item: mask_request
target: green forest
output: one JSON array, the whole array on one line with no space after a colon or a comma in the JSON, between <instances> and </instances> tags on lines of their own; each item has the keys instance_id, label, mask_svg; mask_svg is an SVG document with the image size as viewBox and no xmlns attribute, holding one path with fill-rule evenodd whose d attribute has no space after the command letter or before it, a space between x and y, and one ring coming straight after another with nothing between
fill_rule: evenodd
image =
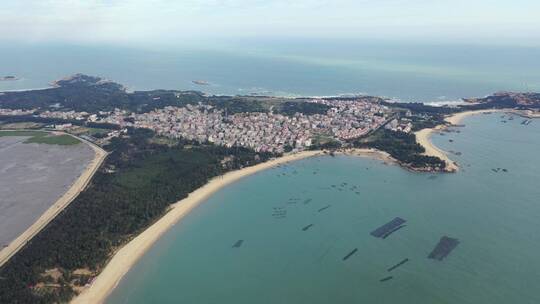
<instances>
[{"instance_id":1,"label":"green forest","mask_svg":"<svg viewBox=\"0 0 540 304\"><path fill-rule=\"evenodd\" d=\"M0 269L0 303L50 303L67 302L76 294L74 288L85 285L92 276L73 273L77 269L88 269L95 273L104 266L115 250L124 244L163 215L171 204L186 197L191 192L205 184L211 178L232 170L262 162L274 155L257 153L244 148L227 148L180 140L174 145L157 145L152 131L141 129L131 129L126 137L114 139L105 149L111 152L100 169L93 178L89 186L56 218ZM45 275L45 270L56 269L62 274L60 279Z\"/></svg>"},{"instance_id":2,"label":"green forest","mask_svg":"<svg viewBox=\"0 0 540 304\"><path fill-rule=\"evenodd\" d=\"M413 169L418 169L429 168L433 170L440 171L444 170L446 166L445 162L437 157L422 155L426 150L419 144L416 141L415 135L406 133L393 131L384 129L380 129L368 137L354 141L353 143L355 147L366 148L374 148L389 153L392 157L396 159L401 163Z\"/></svg>"}]
</instances>

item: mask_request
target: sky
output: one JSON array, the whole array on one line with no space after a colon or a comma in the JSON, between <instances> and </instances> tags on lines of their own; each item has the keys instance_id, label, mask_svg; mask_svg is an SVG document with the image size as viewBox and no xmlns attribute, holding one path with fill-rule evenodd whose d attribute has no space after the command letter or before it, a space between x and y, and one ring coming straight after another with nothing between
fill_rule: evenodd
<instances>
[{"instance_id":1,"label":"sky","mask_svg":"<svg viewBox=\"0 0 540 304\"><path fill-rule=\"evenodd\" d=\"M53 42L133 44L169 44L248 37L287 37L359 39L364 38L500 42L523 44L538 44L540 40L540 1L534 0L303 0L105 0L0 0L0 40L16 42Z\"/></svg>"}]
</instances>

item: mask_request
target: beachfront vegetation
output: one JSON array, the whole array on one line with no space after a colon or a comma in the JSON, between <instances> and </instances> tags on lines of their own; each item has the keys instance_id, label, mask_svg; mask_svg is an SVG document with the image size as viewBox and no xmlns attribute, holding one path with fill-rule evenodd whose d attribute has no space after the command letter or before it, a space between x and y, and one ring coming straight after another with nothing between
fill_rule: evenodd
<instances>
[{"instance_id":1,"label":"beachfront vegetation","mask_svg":"<svg viewBox=\"0 0 540 304\"><path fill-rule=\"evenodd\" d=\"M209 179L229 171L252 165L266 160L273 155L262 153L256 153L246 148L228 148L180 140L174 145L157 144L151 131L142 129L129 130L128 136L113 139L106 149L111 152L86 189L56 218L0 269L0 303L49 303L68 302L75 294L74 287L84 285L89 279L89 274L79 275L76 269L89 269L93 275L98 273L116 250L163 215L172 203L185 198L189 193L207 183ZM45 271L53 269L62 275L56 278L44 275Z\"/></svg>"},{"instance_id":2,"label":"beachfront vegetation","mask_svg":"<svg viewBox=\"0 0 540 304\"><path fill-rule=\"evenodd\" d=\"M437 157L422 155L426 151L421 145L416 142L416 138L414 133L409 133L397 132L384 129L380 129L366 138L360 139L353 142L355 147L366 148L374 148L388 153L402 164L412 169L421 170L425 169L439 171L445 169L446 165L444 161Z\"/></svg>"},{"instance_id":3,"label":"beachfront vegetation","mask_svg":"<svg viewBox=\"0 0 540 304\"><path fill-rule=\"evenodd\" d=\"M313 139L312 145L310 146L310 150L333 150L338 149L342 147L342 143L332 137L327 135L320 134L316 136Z\"/></svg>"}]
</instances>

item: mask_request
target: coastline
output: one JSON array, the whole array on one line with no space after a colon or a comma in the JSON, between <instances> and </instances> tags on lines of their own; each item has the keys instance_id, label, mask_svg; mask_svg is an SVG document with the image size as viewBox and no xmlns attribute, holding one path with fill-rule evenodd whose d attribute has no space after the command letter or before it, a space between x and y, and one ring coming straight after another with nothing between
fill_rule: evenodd
<instances>
[{"instance_id":1,"label":"coastline","mask_svg":"<svg viewBox=\"0 0 540 304\"><path fill-rule=\"evenodd\" d=\"M513 110L509 109L490 109L488 110L479 110L460 112L447 117L445 117L445 121L452 125L457 125L461 123L466 117L471 116L482 114L488 114L499 112L513 112Z\"/></svg>"},{"instance_id":2,"label":"coastline","mask_svg":"<svg viewBox=\"0 0 540 304\"><path fill-rule=\"evenodd\" d=\"M252 166L229 172L223 175L212 178L208 183L192 192L185 198L171 205L170 210L161 218L118 250L90 286L86 288L70 302L75 304L103 303L122 278L130 269L154 244L161 236L199 205L216 192L220 190L224 187L237 181L243 178L264 170L272 168L281 164L287 163L324 154L321 150L315 151L305 151L287 155Z\"/></svg>"},{"instance_id":3,"label":"coastline","mask_svg":"<svg viewBox=\"0 0 540 304\"><path fill-rule=\"evenodd\" d=\"M222 188L243 178L279 165L311 157L327 155L325 151L315 150L290 154L255 165L227 173L213 178L208 183L192 192L185 198L171 205L170 210L161 218L118 250L90 286L86 288L70 302L74 304L103 303L125 275L155 243L166 232L194 209ZM338 151L336 154L372 158L382 161L387 164L397 164L398 162L385 152L374 149L365 149L356 148Z\"/></svg>"},{"instance_id":4,"label":"coastline","mask_svg":"<svg viewBox=\"0 0 540 304\"><path fill-rule=\"evenodd\" d=\"M459 169L459 165L454 161L450 159L446 151L443 150L434 145L431 140L431 136L435 133L443 130L449 126L444 124L443 124L432 128L428 128L415 132L416 140L426 151L422 154L424 155L437 157L445 161L447 165L447 172L457 172ZM451 126L458 126L466 117L480 114L484 114L500 112L511 113L518 115L526 115L519 111L510 109L488 109L484 110L478 110L459 112L446 117L444 120Z\"/></svg>"},{"instance_id":5,"label":"coastline","mask_svg":"<svg viewBox=\"0 0 540 304\"><path fill-rule=\"evenodd\" d=\"M124 276L160 238L166 232L188 214L212 195L226 186L255 173L286 163L315 156L326 155L324 151L306 151L287 155L259 164L234 171L215 177L202 187L195 190L182 200L172 204L169 211L162 217L114 253L112 257L103 269L94 279L90 286L84 288L80 294L70 301L75 304L98 303L103 303L120 282ZM447 171L454 172L458 170L458 165L448 158L445 152L433 145L429 138L432 132L443 129L446 125L441 125L431 129L425 129L416 133L422 132L420 137L419 143L430 148L425 154L432 153L446 161L450 165ZM399 162L392 158L388 153L374 149L345 149L339 150L335 154L375 158L389 164L399 164ZM468 115L485 112L495 112L487 110L457 113L444 120L455 124Z\"/></svg>"},{"instance_id":6,"label":"coastline","mask_svg":"<svg viewBox=\"0 0 540 304\"><path fill-rule=\"evenodd\" d=\"M445 172L456 172L459 170L459 166L453 161L449 158L446 152L437 147L431 142L431 138L432 134L443 129L443 125L440 125L434 128L423 129L414 133L415 134L417 143L424 147L425 151L422 155L437 157L441 159L446 162L446 167Z\"/></svg>"},{"instance_id":7,"label":"coastline","mask_svg":"<svg viewBox=\"0 0 540 304\"><path fill-rule=\"evenodd\" d=\"M83 191L99 168L107 155L106 151L92 143L71 134L65 133L81 141L81 143L89 145L94 151L94 157L82 173L65 193L53 204L28 228L7 246L0 251L0 267L2 266L14 255L22 248L36 235L45 227L61 212Z\"/></svg>"},{"instance_id":8,"label":"coastline","mask_svg":"<svg viewBox=\"0 0 540 304\"><path fill-rule=\"evenodd\" d=\"M348 148L350 149L338 150L338 154L350 156L365 157L374 159L379 160L386 164L392 164L401 166L401 164L388 153L383 151L371 148Z\"/></svg>"}]
</instances>

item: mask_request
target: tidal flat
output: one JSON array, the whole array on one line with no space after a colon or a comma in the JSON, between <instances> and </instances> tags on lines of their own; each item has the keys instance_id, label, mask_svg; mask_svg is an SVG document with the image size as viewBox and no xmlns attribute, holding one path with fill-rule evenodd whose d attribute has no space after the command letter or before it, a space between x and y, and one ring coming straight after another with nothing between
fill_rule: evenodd
<instances>
[{"instance_id":1,"label":"tidal flat","mask_svg":"<svg viewBox=\"0 0 540 304\"><path fill-rule=\"evenodd\" d=\"M52 205L68 190L94 158L94 150L86 144L67 145L27 143L29 136L0 136L0 247L5 247L30 226Z\"/></svg>"}]
</instances>

